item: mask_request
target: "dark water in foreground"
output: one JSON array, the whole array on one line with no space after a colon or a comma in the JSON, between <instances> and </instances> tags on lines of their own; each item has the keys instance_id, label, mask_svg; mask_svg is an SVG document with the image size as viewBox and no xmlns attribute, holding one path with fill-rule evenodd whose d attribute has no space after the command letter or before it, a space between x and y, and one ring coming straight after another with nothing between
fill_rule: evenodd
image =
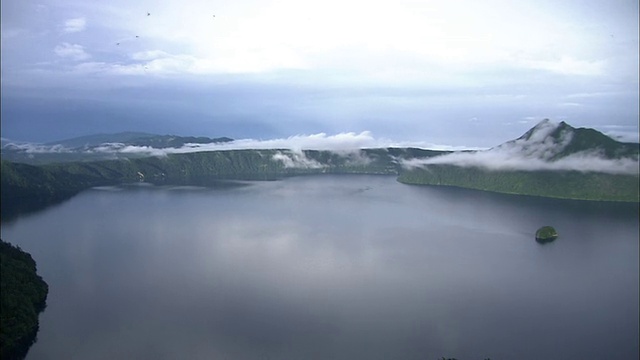
<instances>
[{"instance_id":1,"label":"dark water in foreground","mask_svg":"<svg viewBox=\"0 0 640 360\"><path fill-rule=\"evenodd\" d=\"M434 359L453 356L459 359L638 359L638 294L638 205L566 201L509 196L456 189L405 186L388 177L360 176L315 176L252 184L246 187L220 190L136 187L89 190L62 204L2 225L2 239L17 244L32 254L50 288L47 310L41 315L38 339L27 359ZM561 235L554 243L540 245L534 241L534 232L541 225L553 225Z\"/></svg>"}]
</instances>

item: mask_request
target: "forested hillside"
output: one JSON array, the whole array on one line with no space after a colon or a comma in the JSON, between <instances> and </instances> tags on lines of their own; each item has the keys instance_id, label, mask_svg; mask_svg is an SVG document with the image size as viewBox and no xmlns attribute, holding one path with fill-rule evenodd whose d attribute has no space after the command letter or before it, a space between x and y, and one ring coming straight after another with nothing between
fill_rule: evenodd
<instances>
[{"instance_id":1,"label":"forested hillside","mask_svg":"<svg viewBox=\"0 0 640 360\"><path fill-rule=\"evenodd\" d=\"M288 176L334 173L399 175L398 181L408 184L455 186L481 190L515 194L585 200L630 201L637 202L639 181L638 168L639 144L619 142L593 129L574 128L563 122L557 124L544 120L518 138L485 151L438 151L410 148L386 148L343 151L296 150L279 149L199 151L180 153L168 153L160 150L158 156L130 156L114 160L62 162L36 166L3 160L1 181L2 211L3 219L25 208L32 208L62 200L90 187L138 182L160 185L185 185L216 186L222 180L274 180ZM228 138L175 138L168 135L128 139L129 143L138 145L156 143L158 151L167 146L184 145L185 141L196 142L228 142Z\"/></svg>"},{"instance_id":2,"label":"forested hillside","mask_svg":"<svg viewBox=\"0 0 640 360\"><path fill-rule=\"evenodd\" d=\"M89 187L138 182L144 182L159 185L186 185L215 186L222 180L274 180L288 176L328 173L397 174L401 171L400 159L432 157L446 152L433 151L407 148L403 149L394 148L390 149L367 149L340 153L310 150L302 151L278 150L236 150L172 154L166 156L84 162L69 162L36 166L2 160L1 184L2 208L2 218L11 217L14 213L21 212L21 208L37 208L50 203L66 199Z\"/></svg>"},{"instance_id":3,"label":"forested hillside","mask_svg":"<svg viewBox=\"0 0 640 360\"><path fill-rule=\"evenodd\" d=\"M629 175L571 171L493 171L475 167L461 167L449 165L431 165L427 168L418 169L402 172L397 180L407 184L451 186L503 193L571 199L588 200L623 201L637 202L639 198L639 176Z\"/></svg>"},{"instance_id":4,"label":"forested hillside","mask_svg":"<svg viewBox=\"0 0 640 360\"><path fill-rule=\"evenodd\" d=\"M0 302L1 306L0 317L0 357L7 360L23 358L34 341L38 330L38 314L45 309L48 290L48 284L36 273L36 264L31 255L8 243L0 240Z\"/></svg>"}]
</instances>

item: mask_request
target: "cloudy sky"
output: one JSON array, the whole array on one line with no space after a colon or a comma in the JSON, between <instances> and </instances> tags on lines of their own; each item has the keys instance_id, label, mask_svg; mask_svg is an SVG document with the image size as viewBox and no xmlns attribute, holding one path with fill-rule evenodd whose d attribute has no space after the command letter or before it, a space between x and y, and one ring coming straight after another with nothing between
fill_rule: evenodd
<instances>
[{"instance_id":1,"label":"cloudy sky","mask_svg":"<svg viewBox=\"0 0 640 360\"><path fill-rule=\"evenodd\" d=\"M2 137L6 139L43 142L90 134L129 131L248 139L274 139L323 133L338 138L348 132L397 141L469 147L488 147L516 138L544 118L567 122L575 127L591 127L626 140L638 141L639 98L638 87L638 0L589 1L585 0L486 1L462 0L329 0L317 1L199 0L171 1L2 0L1 5L1 105Z\"/></svg>"}]
</instances>

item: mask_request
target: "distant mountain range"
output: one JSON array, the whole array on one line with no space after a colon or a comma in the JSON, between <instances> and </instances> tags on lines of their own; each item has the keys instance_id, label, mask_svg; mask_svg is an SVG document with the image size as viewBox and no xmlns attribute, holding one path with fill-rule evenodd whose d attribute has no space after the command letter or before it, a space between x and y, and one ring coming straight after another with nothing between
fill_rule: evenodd
<instances>
[{"instance_id":1,"label":"distant mountain range","mask_svg":"<svg viewBox=\"0 0 640 360\"><path fill-rule=\"evenodd\" d=\"M276 149L215 150L203 151L192 144L231 143L229 138L184 137L129 133L84 137L51 144L6 144L2 150L1 195L3 216L34 201L40 204L63 199L90 187L137 182L164 184L215 186L222 180L271 180L303 174L344 173L397 175L399 181L407 184L451 186L505 193L573 199L639 202L638 164L640 144L619 142L593 129L574 128L563 122L557 124L545 119L520 137L484 151L440 151L411 148L358 149L335 151ZM181 148L177 154L160 150L169 148ZM160 156L150 156L152 148Z\"/></svg>"},{"instance_id":2,"label":"distant mountain range","mask_svg":"<svg viewBox=\"0 0 640 360\"><path fill-rule=\"evenodd\" d=\"M62 162L85 161L92 161L112 159L141 157L147 155L134 151L126 151L131 147L146 147L152 149L180 148L192 144L220 144L233 141L233 139L226 137L215 138L171 135L160 135L137 132L123 132L112 134L100 134L84 136L70 139L42 144L4 142L1 150L2 160L31 164L35 165Z\"/></svg>"},{"instance_id":3,"label":"distant mountain range","mask_svg":"<svg viewBox=\"0 0 640 360\"><path fill-rule=\"evenodd\" d=\"M109 144L119 144L123 146L147 146L155 148L168 148L172 147L177 148L191 143L198 144L221 143L233 141L233 139L225 137L216 138L169 135L160 135L136 132L120 132L122 133L91 135L45 144L52 146L58 145L73 150L90 150Z\"/></svg>"},{"instance_id":4,"label":"distant mountain range","mask_svg":"<svg viewBox=\"0 0 640 360\"><path fill-rule=\"evenodd\" d=\"M138 139L142 139L159 136L159 135L140 132L119 132L121 133L105 134L96 134L84 136L58 141L46 143L45 145L54 146L59 145L71 149L78 149L95 147L105 143L125 143L125 144Z\"/></svg>"}]
</instances>

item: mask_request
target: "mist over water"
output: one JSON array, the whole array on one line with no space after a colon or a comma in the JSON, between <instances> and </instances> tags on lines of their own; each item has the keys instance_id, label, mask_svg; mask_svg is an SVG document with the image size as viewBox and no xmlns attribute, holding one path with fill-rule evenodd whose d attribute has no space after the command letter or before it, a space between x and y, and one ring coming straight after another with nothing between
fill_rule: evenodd
<instances>
[{"instance_id":1,"label":"mist over water","mask_svg":"<svg viewBox=\"0 0 640 360\"><path fill-rule=\"evenodd\" d=\"M434 359L451 356L460 359L634 359L638 357L638 204L595 203L521 197L447 188L406 186L386 176L307 176L228 189L129 186L86 191L67 202L2 226L2 237L31 253L50 288L47 310L40 316L40 331L27 359L111 359L115 358L194 359ZM535 230L542 225L553 225L561 236L554 242L542 246L534 241Z\"/></svg>"}]
</instances>

